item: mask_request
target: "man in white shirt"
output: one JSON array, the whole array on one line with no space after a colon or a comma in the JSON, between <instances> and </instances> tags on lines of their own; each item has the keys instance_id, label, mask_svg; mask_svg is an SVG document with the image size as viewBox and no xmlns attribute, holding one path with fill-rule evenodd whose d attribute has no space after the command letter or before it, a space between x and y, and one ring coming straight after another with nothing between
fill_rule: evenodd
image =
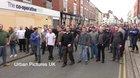
<instances>
[{"instance_id":1,"label":"man in white shirt","mask_svg":"<svg viewBox=\"0 0 140 78\"><path fill-rule=\"evenodd\" d=\"M17 32L17 36L19 41L19 44L20 52L24 51L25 52L26 50L25 46L26 46L25 33L26 30L21 27L20 28Z\"/></svg>"},{"instance_id":2,"label":"man in white shirt","mask_svg":"<svg viewBox=\"0 0 140 78\"><path fill-rule=\"evenodd\" d=\"M56 36L52 31L52 29L49 29L48 32L45 37L46 39L46 44L48 48L49 54L48 60L53 60L54 59L53 54L53 49L55 44Z\"/></svg>"}]
</instances>

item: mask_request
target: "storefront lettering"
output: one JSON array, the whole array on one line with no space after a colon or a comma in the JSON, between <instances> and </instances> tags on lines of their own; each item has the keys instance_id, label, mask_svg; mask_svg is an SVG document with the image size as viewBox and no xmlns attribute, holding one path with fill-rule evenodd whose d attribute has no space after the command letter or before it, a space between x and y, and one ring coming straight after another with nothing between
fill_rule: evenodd
<instances>
[{"instance_id":1,"label":"storefront lettering","mask_svg":"<svg viewBox=\"0 0 140 78\"><path fill-rule=\"evenodd\" d=\"M36 8L32 7L25 6L23 5L15 4L11 2L8 2L8 7L10 7L22 10L27 11L32 11L36 12L38 10Z\"/></svg>"}]
</instances>

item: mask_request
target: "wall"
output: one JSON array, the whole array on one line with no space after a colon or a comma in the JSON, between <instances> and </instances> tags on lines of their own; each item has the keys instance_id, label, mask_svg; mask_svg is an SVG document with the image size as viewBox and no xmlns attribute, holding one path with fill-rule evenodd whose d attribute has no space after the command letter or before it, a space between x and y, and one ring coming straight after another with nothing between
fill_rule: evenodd
<instances>
[{"instance_id":1,"label":"wall","mask_svg":"<svg viewBox=\"0 0 140 78\"><path fill-rule=\"evenodd\" d=\"M30 13L21 12L13 11L4 10L0 9L0 24L3 24L4 25L4 29L6 29L6 30L10 27L18 27L22 26L23 27L27 27L32 25L33 26L37 26L42 27L42 26L47 24L48 25L52 25L52 18L48 16L36 14Z\"/></svg>"},{"instance_id":2,"label":"wall","mask_svg":"<svg viewBox=\"0 0 140 78\"><path fill-rule=\"evenodd\" d=\"M32 0L32 4L38 6L42 7L46 7L46 3L45 0Z\"/></svg>"}]
</instances>

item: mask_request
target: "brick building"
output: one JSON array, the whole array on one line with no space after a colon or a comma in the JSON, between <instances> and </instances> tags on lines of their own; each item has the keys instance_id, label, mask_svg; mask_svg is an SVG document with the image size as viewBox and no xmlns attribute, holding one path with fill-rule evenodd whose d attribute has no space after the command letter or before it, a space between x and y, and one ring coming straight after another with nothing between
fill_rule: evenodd
<instances>
[{"instance_id":1,"label":"brick building","mask_svg":"<svg viewBox=\"0 0 140 78\"><path fill-rule=\"evenodd\" d=\"M134 23L140 22L140 0L135 0L134 6L133 9L133 15L132 13L133 17Z\"/></svg>"},{"instance_id":2,"label":"brick building","mask_svg":"<svg viewBox=\"0 0 140 78\"><path fill-rule=\"evenodd\" d=\"M135 4L134 5L134 11L133 9L134 13L134 16L138 16L138 13L140 13L139 11L140 11L139 9L140 7L139 3L140 4L139 0L136 0Z\"/></svg>"},{"instance_id":3,"label":"brick building","mask_svg":"<svg viewBox=\"0 0 140 78\"><path fill-rule=\"evenodd\" d=\"M43 7L52 9L60 12L61 14L60 19L59 23L60 21L60 24L67 25L72 25L83 24L87 24L91 23L94 24L97 19L96 18L97 12L96 14L96 9L95 5L91 2L89 1L91 0L19 0L17 1L22 1L27 3L31 3L31 4Z\"/></svg>"}]
</instances>

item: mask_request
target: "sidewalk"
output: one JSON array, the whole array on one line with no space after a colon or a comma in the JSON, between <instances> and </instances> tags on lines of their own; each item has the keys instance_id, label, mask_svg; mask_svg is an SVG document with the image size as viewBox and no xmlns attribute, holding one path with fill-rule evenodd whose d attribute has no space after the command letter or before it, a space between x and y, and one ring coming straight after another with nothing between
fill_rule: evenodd
<instances>
[{"instance_id":1,"label":"sidewalk","mask_svg":"<svg viewBox=\"0 0 140 78\"><path fill-rule=\"evenodd\" d=\"M131 48L128 47L130 43L129 42L128 40L126 43L125 49L126 47L125 51L126 57L126 71L127 77L125 78L140 78L140 53L132 52L131 53ZM140 42L137 43L139 48L140 48ZM139 50L139 52L140 52L140 51Z\"/></svg>"},{"instance_id":2,"label":"sidewalk","mask_svg":"<svg viewBox=\"0 0 140 78\"><path fill-rule=\"evenodd\" d=\"M10 58L10 53L11 55L9 46L6 48L7 52L7 63L20 59L24 58L31 55L31 54L28 53L27 55L25 52L19 52L19 50L18 45L16 46L17 52L17 57L14 57ZM0 56L0 67L2 64L2 58Z\"/></svg>"}]
</instances>

